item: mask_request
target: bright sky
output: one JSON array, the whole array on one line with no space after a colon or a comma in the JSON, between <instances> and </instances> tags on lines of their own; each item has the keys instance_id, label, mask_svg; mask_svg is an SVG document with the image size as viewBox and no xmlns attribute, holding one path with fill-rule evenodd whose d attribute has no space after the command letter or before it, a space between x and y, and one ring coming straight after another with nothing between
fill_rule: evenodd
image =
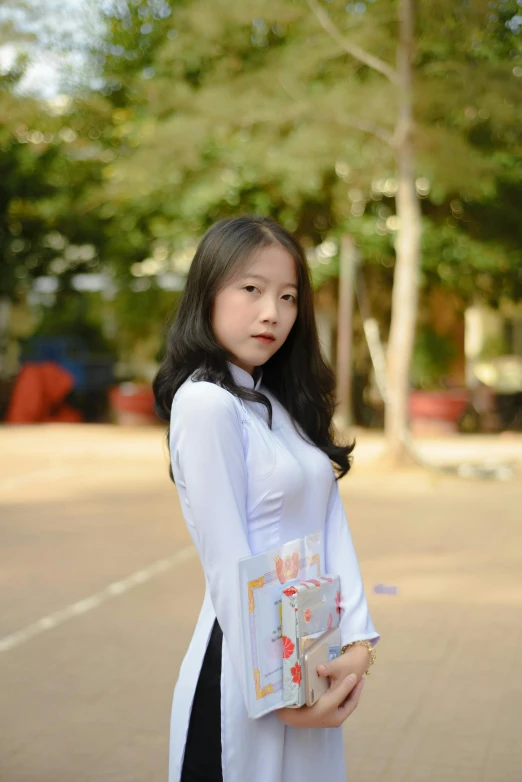
<instances>
[{"instance_id":1,"label":"bright sky","mask_svg":"<svg viewBox=\"0 0 522 782\"><path fill-rule=\"evenodd\" d=\"M51 97L61 90L60 80L64 78L73 83L81 81L88 62L83 50L101 33L100 2L92 0L28 0L24 2L5 0L0 6L0 68L3 72L12 64L18 51L28 52L31 62L21 86L24 92L34 92L45 98ZM13 26L16 34L8 33L8 24ZM23 34L34 39L23 41Z\"/></svg>"}]
</instances>

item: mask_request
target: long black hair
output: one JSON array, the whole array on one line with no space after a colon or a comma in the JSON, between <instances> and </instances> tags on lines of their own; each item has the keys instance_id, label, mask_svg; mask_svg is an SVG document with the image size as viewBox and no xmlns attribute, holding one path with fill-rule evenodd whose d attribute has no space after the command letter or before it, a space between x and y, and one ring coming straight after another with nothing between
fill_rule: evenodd
<instances>
[{"instance_id":1,"label":"long black hair","mask_svg":"<svg viewBox=\"0 0 522 782\"><path fill-rule=\"evenodd\" d=\"M298 281L297 319L283 345L263 366L263 383L286 409L311 441L327 455L336 467L337 479L350 470L353 445L336 444L332 418L335 408L335 376L322 354L316 327L310 271L303 250L297 240L285 229L270 218L247 215L217 222L209 228L199 243L186 280L186 284L176 316L168 331L166 353L153 383L156 414L169 423L173 397L178 389L192 373L195 379L218 383L238 398L264 404L268 414L268 425L272 427L272 406L268 398L260 392L236 384L228 366L226 349L217 341L212 328L211 317L212 305L218 292L246 263L256 250L278 244L288 251L295 261Z\"/></svg>"}]
</instances>

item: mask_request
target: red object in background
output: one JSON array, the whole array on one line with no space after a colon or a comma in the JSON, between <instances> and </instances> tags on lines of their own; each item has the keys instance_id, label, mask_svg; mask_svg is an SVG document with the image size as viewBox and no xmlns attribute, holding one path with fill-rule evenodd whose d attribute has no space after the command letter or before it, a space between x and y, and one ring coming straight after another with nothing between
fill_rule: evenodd
<instances>
[{"instance_id":1,"label":"red object in background","mask_svg":"<svg viewBox=\"0 0 522 782\"><path fill-rule=\"evenodd\" d=\"M409 399L409 408L412 433L419 436L436 435L457 432L459 419L464 413L470 399L470 391L463 389L447 389L443 390L412 390Z\"/></svg>"},{"instance_id":2,"label":"red object in background","mask_svg":"<svg viewBox=\"0 0 522 782\"><path fill-rule=\"evenodd\" d=\"M64 422L77 423L83 420L81 412L64 402L74 385L74 377L70 372L54 362L45 362L33 363L29 362L24 364L18 375L12 394L6 417L7 423L20 424L25 424L51 422Z\"/></svg>"},{"instance_id":3,"label":"red object in background","mask_svg":"<svg viewBox=\"0 0 522 782\"><path fill-rule=\"evenodd\" d=\"M417 417L437 419L450 422L456 422L464 412L470 399L470 392L466 390L449 389L447 390L433 390L429 391L419 390L414 390L410 393L409 402L410 413L413 417Z\"/></svg>"},{"instance_id":4,"label":"red object in background","mask_svg":"<svg viewBox=\"0 0 522 782\"><path fill-rule=\"evenodd\" d=\"M109 389L110 404L116 420L119 425L133 426L159 424L160 420L154 410L154 395L151 387L143 384L126 382Z\"/></svg>"}]
</instances>

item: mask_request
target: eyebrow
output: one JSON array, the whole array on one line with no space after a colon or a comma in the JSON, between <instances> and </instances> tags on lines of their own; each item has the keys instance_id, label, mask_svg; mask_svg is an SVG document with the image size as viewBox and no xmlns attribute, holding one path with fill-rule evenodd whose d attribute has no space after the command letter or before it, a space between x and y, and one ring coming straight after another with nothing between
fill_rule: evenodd
<instances>
[{"instance_id":1,"label":"eyebrow","mask_svg":"<svg viewBox=\"0 0 522 782\"><path fill-rule=\"evenodd\" d=\"M241 279L251 278L255 278L260 280L264 282L269 282L266 277L258 274L251 274L247 273L242 275ZM281 287L292 287L298 290L298 286L294 283L290 282L284 282Z\"/></svg>"}]
</instances>

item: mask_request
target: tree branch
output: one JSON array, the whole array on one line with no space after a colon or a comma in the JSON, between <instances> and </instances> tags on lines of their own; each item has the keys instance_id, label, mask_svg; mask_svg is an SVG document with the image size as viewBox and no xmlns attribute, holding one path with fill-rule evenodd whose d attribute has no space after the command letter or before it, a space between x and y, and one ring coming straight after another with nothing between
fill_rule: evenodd
<instances>
[{"instance_id":1,"label":"tree branch","mask_svg":"<svg viewBox=\"0 0 522 782\"><path fill-rule=\"evenodd\" d=\"M339 124L343 124L354 128L374 136L388 145L393 147L394 143L393 136L386 128L356 117L338 117L329 120L333 122L337 121Z\"/></svg>"},{"instance_id":2,"label":"tree branch","mask_svg":"<svg viewBox=\"0 0 522 782\"><path fill-rule=\"evenodd\" d=\"M347 126L369 134L377 138L389 146L393 146L393 135L385 128L360 118L343 116L336 113L334 116L324 115L319 112L314 112L304 106L300 111L297 107L286 114L282 113L261 115L246 117L237 122L238 127L245 128L250 128L258 124L267 123L271 124L280 122L284 122L301 119L306 119L313 121Z\"/></svg>"},{"instance_id":3,"label":"tree branch","mask_svg":"<svg viewBox=\"0 0 522 782\"><path fill-rule=\"evenodd\" d=\"M336 114L335 118L324 117L327 121L349 126L374 136L388 145L393 146L393 137L392 133L382 126L358 117L351 116L347 117ZM317 120L324 119L317 114L317 111L314 115L304 100L284 83L280 77L278 81L286 94L293 100L295 105L299 107L303 110L305 116L311 114L313 119Z\"/></svg>"},{"instance_id":4,"label":"tree branch","mask_svg":"<svg viewBox=\"0 0 522 782\"><path fill-rule=\"evenodd\" d=\"M392 84L399 85L399 79L398 74L395 69L383 60L371 54L348 40L338 29L324 9L321 8L317 0L307 0L308 5L324 29L348 54L369 67L385 76Z\"/></svg>"}]
</instances>

